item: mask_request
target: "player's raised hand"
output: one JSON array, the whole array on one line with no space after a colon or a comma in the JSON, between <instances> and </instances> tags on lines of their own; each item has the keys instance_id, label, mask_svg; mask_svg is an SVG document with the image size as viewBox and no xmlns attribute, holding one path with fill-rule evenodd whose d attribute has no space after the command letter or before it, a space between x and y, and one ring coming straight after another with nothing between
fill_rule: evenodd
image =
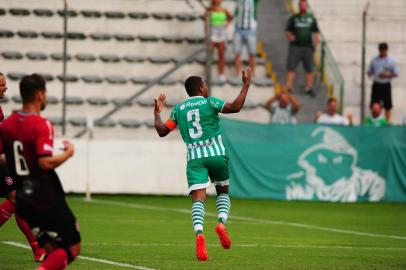
<instances>
[{"instance_id":1,"label":"player's raised hand","mask_svg":"<svg viewBox=\"0 0 406 270\"><path fill-rule=\"evenodd\" d=\"M70 141L66 140L64 140L63 143L64 147L64 151L69 157L73 156L74 152L74 146Z\"/></svg>"},{"instance_id":2,"label":"player's raised hand","mask_svg":"<svg viewBox=\"0 0 406 270\"><path fill-rule=\"evenodd\" d=\"M157 99L154 99L155 105L154 112L157 113L161 113L162 110L164 106L166 99L166 95L163 93L161 93Z\"/></svg>"},{"instance_id":3,"label":"player's raised hand","mask_svg":"<svg viewBox=\"0 0 406 270\"><path fill-rule=\"evenodd\" d=\"M245 85L249 85L251 80L252 72L252 71L251 67L247 67L246 69L242 71L242 80L244 84Z\"/></svg>"}]
</instances>

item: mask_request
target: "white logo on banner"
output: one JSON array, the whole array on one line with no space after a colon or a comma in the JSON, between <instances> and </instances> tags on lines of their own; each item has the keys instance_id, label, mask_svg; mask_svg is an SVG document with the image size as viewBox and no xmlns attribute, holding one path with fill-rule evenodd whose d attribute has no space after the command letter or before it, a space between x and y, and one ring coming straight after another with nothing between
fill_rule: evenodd
<instances>
[{"instance_id":1,"label":"white logo on banner","mask_svg":"<svg viewBox=\"0 0 406 270\"><path fill-rule=\"evenodd\" d=\"M385 180L378 173L371 170L361 168L357 166L358 155L357 150L348 143L343 136L333 129L325 127L321 127L313 131L312 137L322 134L322 141L305 150L298 158L298 164L302 170L292 174L287 177L288 182L286 186L286 198L289 200L305 200L316 199L324 201L350 202L354 202L361 198L371 201L379 201L383 199L385 194Z\"/></svg>"}]
</instances>

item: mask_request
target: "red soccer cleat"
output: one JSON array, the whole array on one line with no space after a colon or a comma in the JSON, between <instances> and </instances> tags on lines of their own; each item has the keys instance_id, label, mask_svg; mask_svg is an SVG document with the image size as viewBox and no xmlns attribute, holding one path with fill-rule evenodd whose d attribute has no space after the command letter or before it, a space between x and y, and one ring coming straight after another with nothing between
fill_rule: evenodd
<instances>
[{"instance_id":1,"label":"red soccer cleat","mask_svg":"<svg viewBox=\"0 0 406 270\"><path fill-rule=\"evenodd\" d=\"M196 255L199 261L207 261L208 259L208 253L206 247L206 242L205 238L203 234L198 234L196 237Z\"/></svg>"},{"instance_id":2,"label":"red soccer cleat","mask_svg":"<svg viewBox=\"0 0 406 270\"><path fill-rule=\"evenodd\" d=\"M218 223L216 227L215 226L215 231L218 235L220 240L221 246L225 249L230 249L231 245L231 241L229 237L225 227L223 223Z\"/></svg>"},{"instance_id":3,"label":"red soccer cleat","mask_svg":"<svg viewBox=\"0 0 406 270\"><path fill-rule=\"evenodd\" d=\"M46 253L45 249L44 249L40 247L39 246L37 242L36 242L31 245L33 250L34 256L35 263L36 262L42 262L44 261L46 257Z\"/></svg>"}]
</instances>

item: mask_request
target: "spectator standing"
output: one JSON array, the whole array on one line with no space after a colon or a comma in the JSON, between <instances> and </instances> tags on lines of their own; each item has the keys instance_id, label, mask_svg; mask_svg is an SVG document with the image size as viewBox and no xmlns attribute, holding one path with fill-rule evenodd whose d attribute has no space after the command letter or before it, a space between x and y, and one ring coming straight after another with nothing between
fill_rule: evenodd
<instances>
[{"instance_id":1,"label":"spectator standing","mask_svg":"<svg viewBox=\"0 0 406 270\"><path fill-rule=\"evenodd\" d=\"M236 7L234 16L235 18L235 28L233 44L234 48L235 60L234 58L236 74L239 75L241 72L241 56L243 45L247 46L249 57L249 64L254 74L256 62L257 44L257 29L256 10L257 4L259 0L236 0Z\"/></svg>"},{"instance_id":2,"label":"spectator standing","mask_svg":"<svg viewBox=\"0 0 406 270\"><path fill-rule=\"evenodd\" d=\"M381 126L387 126L388 124L387 120L385 118L382 114L382 107L380 103L378 102L374 102L371 106L371 115L366 117L364 120L364 125L380 127Z\"/></svg>"},{"instance_id":3,"label":"spectator standing","mask_svg":"<svg viewBox=\"0 0 406 270\"><path fill-rule=\"evenodd\" d=\"M369 66L368 72L368 76L373 79L371 98L371 105L375 102L382 102L385 110L385 116L387 121L390 122L392 105L392 99L391 80L399 75L399 70L393 57L388 56L388 44L384 42L378 45L379 55L373 58Z\"/></svg>"},{"instance_id":4,"label":"spectator standing","mask_svg":"<svg viewBox=\"0 0 406 270\"><path fill-rule=\"evenodd\" d=\"M299 62L302 62L306 73L306 93L313 97L316 95L313 89L314 73L314 64L313 53L319 42L319 30L317 22L314 16L307 13L308 6L307 1L299 1L299 14L294 15L289 18L286 30L287 32L287 38L290 42L287 63L287 67L288 71L286 84L289 89L292 89L295 76L295 71Z\"/></svg>"},{"instance_id":5,"label":"spectator standing","mask_svg":"<svg viewBox=\"0 0 406 270\"><path fill-rule=\"evenodd\" d=\"M347 126L352 124L352 114L348 114L347 117L343 117L343 116L337 113L337 100L334 98L329 98L327 102L327 108L326 113L317 112L316 115L316 122L319 124L340 125Z\"/></svg>"},{"instance_id":6,"label":"spectator standing","mask_svg":"<svg viewBox=\"0 0 406 270\"><path fill-rule=\"evenodd\" d=\"M298 112L300 108L300 104L298 100L292 95L284 90L280 93L275 95L266 102L265 107L270 111L271 115L271 124L296 124L297 122L295 116L297 112Z\"/></svg>"}]
</instances>

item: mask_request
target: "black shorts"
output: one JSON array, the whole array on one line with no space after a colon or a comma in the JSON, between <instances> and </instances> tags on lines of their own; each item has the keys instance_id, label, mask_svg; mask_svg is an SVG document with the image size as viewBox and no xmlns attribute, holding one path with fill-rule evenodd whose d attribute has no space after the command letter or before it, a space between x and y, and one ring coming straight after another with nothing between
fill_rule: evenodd
<instances>
[{"instance_id":1,"label":"black shorts","mask_svg":"<svg viewBox=\"0 0 406 270\"><path fill-rule=\"evenodd\" d=\"M391 91L392 93L391 87L391 83L378 83L374 82L372 86L371 101L370 105L371 107L373 103L378 102L382 104L385 109L385 110L389 110L393 107L392 100L392 96Z\"/></svg>"},{"instance_id":2,"label":"black shorts","mask_svg":"<svg viewBox=\"0 0 406 270\"><path fill-rule=\"evenodd\" d=\"M7 166L5 164L1 164L3 165L0 165L0 197L7 197L10 192L15 190L16 189L14 180L9 176L11 174L9 174Z\"/></svg>"},{"instance_id":3,"label":"black shorts","mask_svg":"<svg viewBox=\"0 0 406 270\"><path fill-rule=\"evenodd\" d=\"M17 198L17 213L23 217L32 229L33 233L41 247L47 242L52 242L66 251L70 260L72 260L69 247L80 242L81 238L80 239L79 227L75 217L68 205L65 203L50 210L42 211L35 210L24 202L22 202Z\"/></svg>"},{"instance_id":4,"label":"black shorts","mask_svg":"<svg viewBox=\"0 0 406 270\"><path fill-rule=\"evenodd\" d=\"M287 67L288 71L295 71L296 68L299 63L302 62L305 70L307 73L312 72L313 72L314 66L314 60L313 55L314 51L312 47L290 45L289 47L289 51L287 63Z\"/></svg>"}]
</instances>

